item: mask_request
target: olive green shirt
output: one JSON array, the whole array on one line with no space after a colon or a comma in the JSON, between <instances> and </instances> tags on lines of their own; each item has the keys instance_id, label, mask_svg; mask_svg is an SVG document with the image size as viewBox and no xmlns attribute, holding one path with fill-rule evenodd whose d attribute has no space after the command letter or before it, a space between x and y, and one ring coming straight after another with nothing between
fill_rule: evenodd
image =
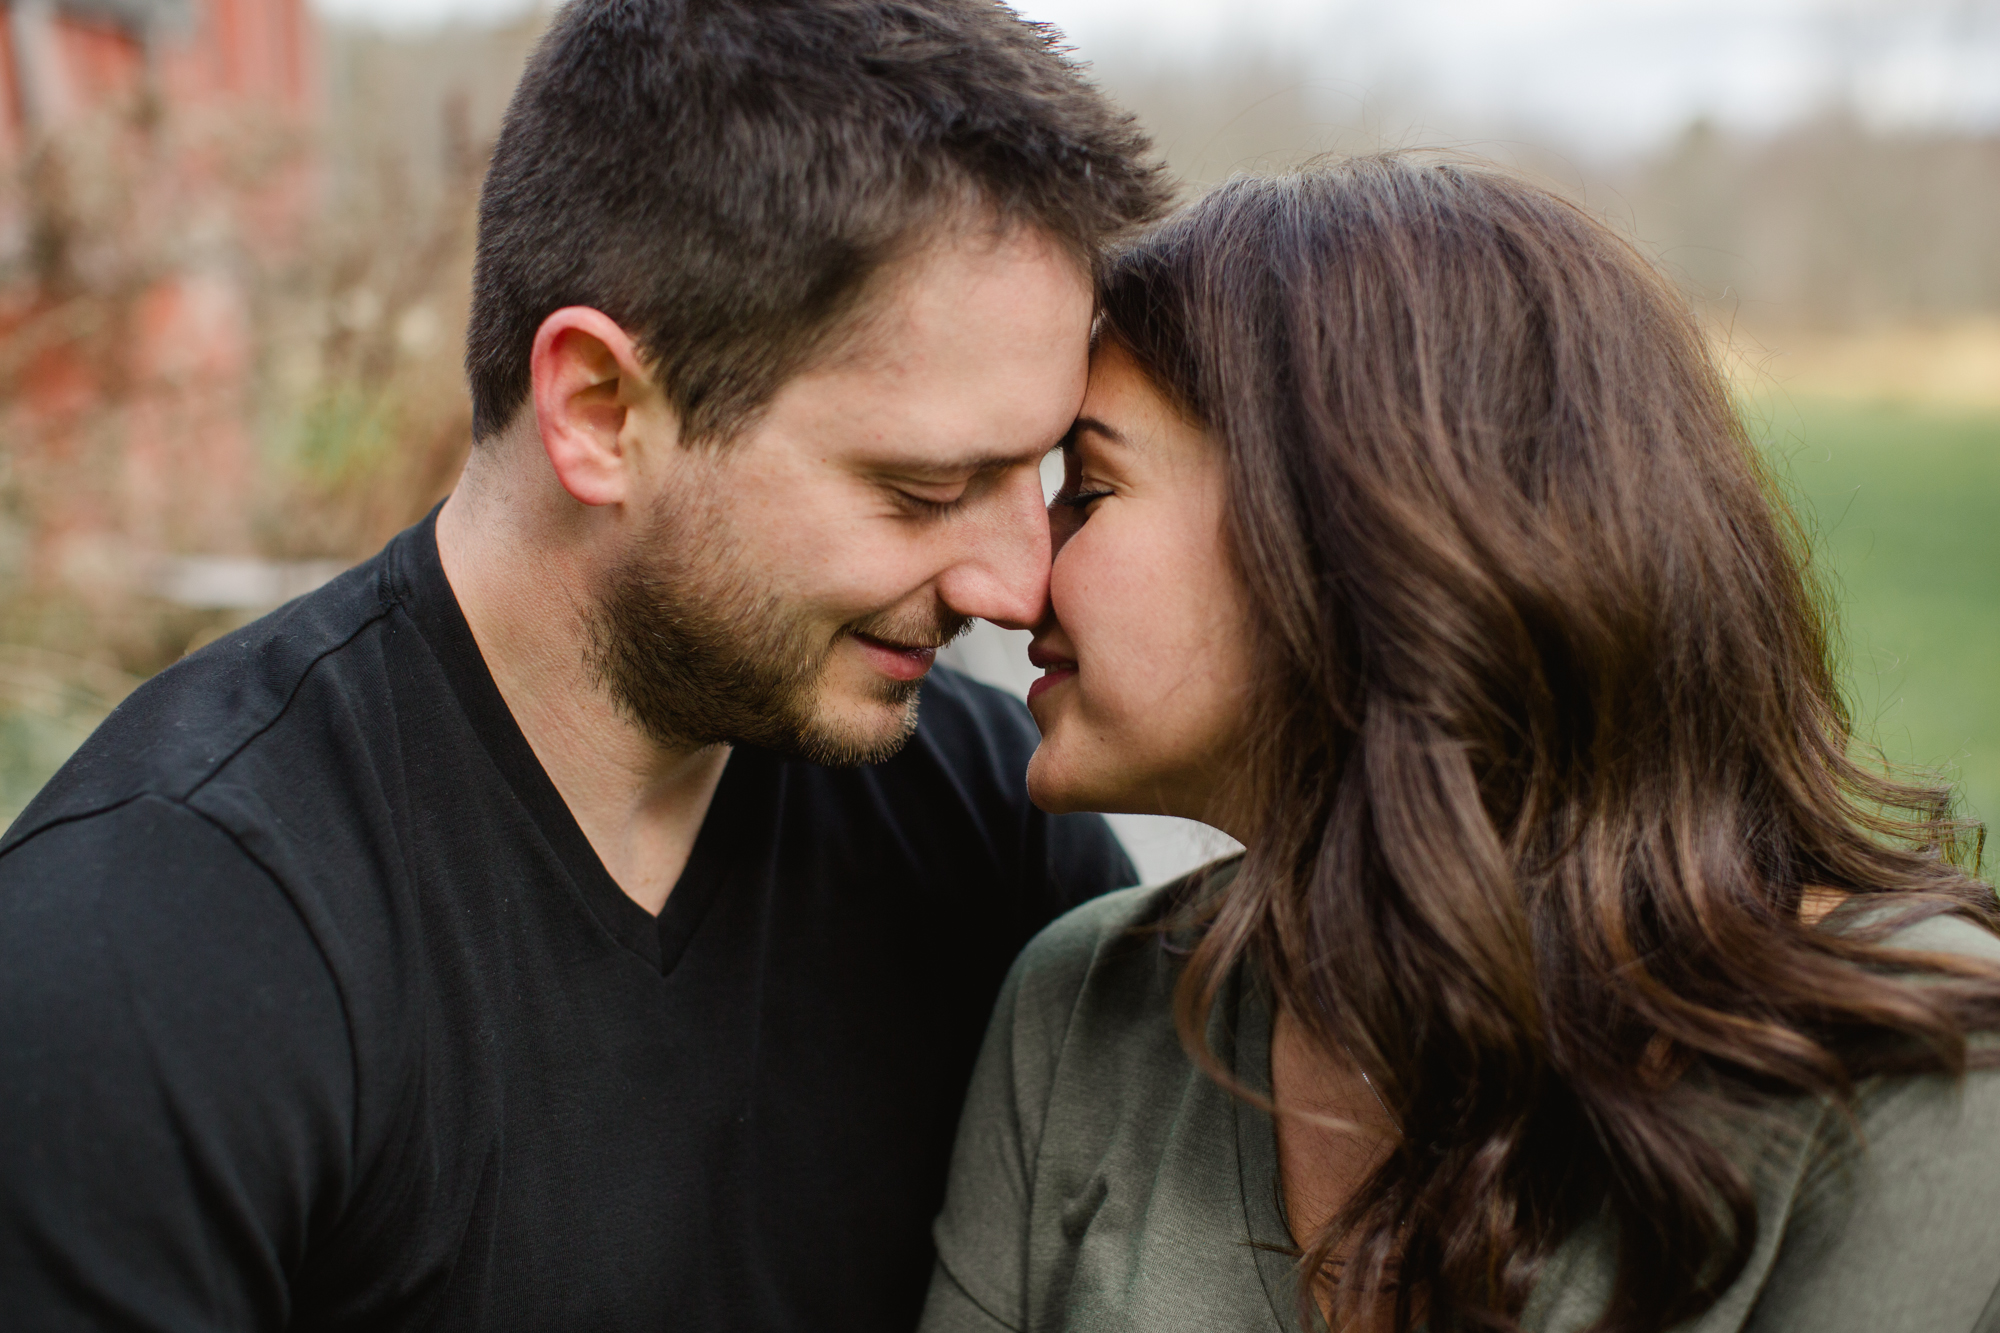
<instances>
[{"instance_id":1,"label":"olive green shirt","mask_svg":"<svg viewBox=\"0 0 2000 1333\"><path fill-rule=\"evenodd\" d=\"M1170 1011L1177 966L1153 924L1170 890L1140 887L1090 902L1051 925L1022 954L999 1000L963 1114L946 1202L934 1230L939 1255L920 1333L1200 1333L1296 1331L1292 1241L1282 1211L1272 1119L1198 1071L1180 1045ZM1833 1152L1853 1140L1837 1110L1798 1103L1797 1132L1756 1154L1760 1228L1756 1251L1739 1280L1685 1333L2000 1333L2000 1072L1977 1072L1961 1083L1937 1076L1886 1081L1866 1091L1858 1109L1865 1151ZM1608 1225L1589 1225L1573 1235L1546 1268L1522 1321L1528 1333L1576 1333L1603 1311L1615 1265ZM1239 976L1220 1000L1209 1034L1212 1048L1247 1087L1269 1090L1269 1003ZM1895 945L2000 959L2000 942L1970 923L1941 917L1898 933Z\"/></svg>"}]
</instances>

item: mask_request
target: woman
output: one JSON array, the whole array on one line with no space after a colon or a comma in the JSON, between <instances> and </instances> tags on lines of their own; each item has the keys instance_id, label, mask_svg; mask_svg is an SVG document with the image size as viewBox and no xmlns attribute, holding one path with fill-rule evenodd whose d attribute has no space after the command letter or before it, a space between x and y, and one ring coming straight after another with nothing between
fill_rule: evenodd
<instances>
[{"instance_id":1,"label":"woman","mask_svg":"<svg viewBox=\"0 0 2000 1333\"><path fill-rule=\"evenodd\" d=\"M1394 155L1222 187L1114 264L1089 389L1052 516L1058 546L1030 704L1044 733L1028 781L1043 808L1160 812L1208 820L1247 845L1241 862L1083 906L1024 953L996 1014L962 1123L925 1330L1401 1330L2000 1330L2000 1081L1987 1033L2000 1025L1997 911L1943 791L1889 781L1856 764L1798 534L1774 504L1692 318L1659 275L1603 227L1548 193L1487 169Z\"/></svg>"}]
</instances>

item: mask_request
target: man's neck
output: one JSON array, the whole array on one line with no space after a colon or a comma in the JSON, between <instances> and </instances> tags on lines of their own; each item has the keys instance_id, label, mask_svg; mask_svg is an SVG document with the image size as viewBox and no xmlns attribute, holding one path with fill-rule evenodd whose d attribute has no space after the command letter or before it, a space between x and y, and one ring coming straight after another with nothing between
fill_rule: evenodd
<instances>
[{"instance_id":1,"label":"man's neck","mask_svg":"<svg viewBox=\"0 0 2000 1333\"><path fill-rule=\"evenodd\" d=\"M442 566L493 680L532 749L610 875L635 903L657 915L685 866L730 754L726 746L681 751L662 747L640 730L592 679L586 663L589 565L580 543L565 541L561 524L524 510L520 488L483 485L469 477L445 503L435 528Z\"/></svg>"}]
</instances>

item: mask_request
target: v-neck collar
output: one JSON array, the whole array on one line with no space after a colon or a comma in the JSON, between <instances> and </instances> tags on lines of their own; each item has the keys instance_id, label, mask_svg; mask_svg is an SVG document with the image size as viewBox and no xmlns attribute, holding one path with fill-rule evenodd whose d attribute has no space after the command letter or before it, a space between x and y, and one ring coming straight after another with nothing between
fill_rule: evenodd
<instances>
[{"instance_id":1,"label":"v-neck collar","mask_svg":"<svg viewBox=\"0 0 2000 1333\"><path fill-rule=\"evenodd\" d=\"M429 644L471 728L577 888L594 917L615 940L663 974L672 972L733 870L731 852L746 837L754 837L757 816L771 817L782 788L782 766L775 756L739 746L728 761L684 869L657 918L638 905L613 879L535 754L494 681L442 567L434 530L441 503L399 543L397 581L407 592L402 604Z\"/></svg>"}]
</instances>

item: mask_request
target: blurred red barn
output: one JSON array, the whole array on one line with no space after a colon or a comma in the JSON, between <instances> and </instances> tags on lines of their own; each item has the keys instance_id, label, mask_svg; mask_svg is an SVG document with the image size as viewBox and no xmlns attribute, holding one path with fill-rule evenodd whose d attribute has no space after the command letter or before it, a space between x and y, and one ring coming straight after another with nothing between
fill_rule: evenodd
<instances>
[{"instance_id":1,"label":"blurred red barn","mask_svg":"<svg viewBox=\"0 0 2000 1333\"><path fill-rule=\"evenodd\" d=\"M8 184L0 203L0 440L30 523L24 580L113 603L147 586L156 557L168 551L248 552L257 458L250 387L254 356L249 273L294 254L317 189L309 131L319 106L317 35L304 0L13 0L0 8L0 170Z\"/></svg>"},{"instance_id":2,"label":"blurred red barn","mask_svg":"<svg viewBox=\"0 0 2000 1333\"><path fill-rule=\"evenodd\" d=\"M150 75L162 100L175 107L232 105L302 115L312 100L314 77L312 24L304 0L20 0L0 6L8 20L0 32L0 130L5 136L0 152L18 153L31 130L58 124L76 111L138 94Z\"/></svg>"}]
</instances>

